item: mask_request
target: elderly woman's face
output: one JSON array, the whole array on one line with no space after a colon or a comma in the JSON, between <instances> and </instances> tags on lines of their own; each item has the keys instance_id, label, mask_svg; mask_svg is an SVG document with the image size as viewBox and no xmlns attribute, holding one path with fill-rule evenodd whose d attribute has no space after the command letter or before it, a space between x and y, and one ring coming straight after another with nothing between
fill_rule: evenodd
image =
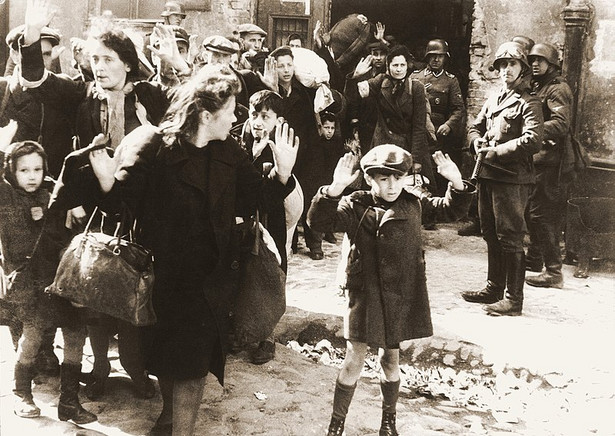
<instances>
[{"instance_id":1,"label":"elderly woman's face","mask_svg":"<svg viewBox=\"0 0 615 436\"><path fill-rule=\"evenodd\" d=\"M126 82L127 73L130 71L130 67L120 59L118 53L107 47L99 41L95 41L90 56L91 67L96 81L103 89L116 90L122 90Z\"/></svg>"},{"instance_id":2,"label":"elderly woman's face","mask_svg":"<svg viewBox=\"0 0 615 436\"><path fill-rule=\"evenodd\" d=\"M213 140L225 140L228 136L233 124L237 119L234 112L236 104L235 100L235 96L232 96L219 110L211 114L207 124L208 130L211 135Z\"/></svg>"}]
</instances>

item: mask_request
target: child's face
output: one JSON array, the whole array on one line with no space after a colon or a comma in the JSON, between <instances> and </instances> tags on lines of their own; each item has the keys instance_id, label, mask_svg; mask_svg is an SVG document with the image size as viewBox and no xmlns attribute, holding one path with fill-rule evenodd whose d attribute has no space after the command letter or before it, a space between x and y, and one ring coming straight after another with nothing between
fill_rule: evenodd
<instances>
[{"instance_id":1,"label":"child's face","mask_svg":"<svg viewBox=\"0 0 615 436\"><path fill-rule=\"evenodd\" d=\"M278 56L276 60L277 61L276 68L278 76L278 79L281 84L286 84L290 83L295 71L294 60L290 55L285 55L283 56Z\"/></svg>"},{"instance_id":2,"label":"child's face","mask_svg":"<svg viewBox=\"0 0 615 436\"><path fill-rule=\"evenodd\" d=\"M250 105L249 112L250 116L249 119L249 123L252 135L256 138L261 139L270 134L276 126L278 119L277 115L272 109L263 109L259 111L256 111L253 105Z\"/></svg>"},{"instance_id":3,"label":"child's face","mask_svg":"<svg viewBox=\"0 0 615 436\"><path fill-rule=\"evenodd\" d=\"M365 174L365 180L371 187L371 193L375 196L380 198L388 202L393 202L399 197L404 187L406 175L392 174L382 174L375 173L371 174Z\"/></svg>"},{"instance_id":4,"label":"child's face","mask_svg":"<svg viewBox=\"0 0 615 436\"><path fill-rule=\"evenodd\" d=\"M27 155L22 156L17 160L16 165L15 177L19 186L27 192L34 192L41 186L44 176L44 164L43 159L38 153L32 153Z\"/></svg>"},{"instance_id":5,"label":"child's face","mask_svg":"<svg viewBox=\"0 0 615 436\"><path fill-rule=\"evenodd\" d=\"M322 133L325 139L330 140L333 136L335 132L335 122L331 121L325 121L322 125Z\"/></svg>"}]
</instances>

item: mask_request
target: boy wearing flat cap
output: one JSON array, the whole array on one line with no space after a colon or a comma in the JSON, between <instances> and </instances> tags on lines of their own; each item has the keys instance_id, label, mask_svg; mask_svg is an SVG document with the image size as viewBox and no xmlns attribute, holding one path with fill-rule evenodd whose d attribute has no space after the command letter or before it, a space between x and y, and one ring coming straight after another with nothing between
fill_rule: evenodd
<instances>
[{"instance_id":1,"label":"boy wearing flat cap","mask_svg":"<svg viewBox=\"0 0 615 436\"><path fill-rule=\"evenodd\" d=\"M449 157L438 151L433 155L439 173L450 182L445 197L433 197L422 188L409 185L407 176L412 166L412 155L396 145L386 144L373 148L361 159L360 164L370 191L356 191L347 196L340 197L343 192L359 175L359 170L354 171L357 157L348 152L337 164L331 185L322 187L314 198L308 214L309 226L320 232L346 232L350 245L346 268L346 284L348 309L344 322L344 336L348 342L346 356L336 382L332 415L328 431L329 436L342 435L347 412L362 369L367 348L376 346L379 350L381 367L382 415L380 435L398 435L395 424L400 379L399 366L399 343L404 341L433 335L426 283L424 258L421 238L421 213L437 213L442 219L453 220L464 216L470 203L474 189L462 179L459 169Z\"/></svg>"}]
</instances>

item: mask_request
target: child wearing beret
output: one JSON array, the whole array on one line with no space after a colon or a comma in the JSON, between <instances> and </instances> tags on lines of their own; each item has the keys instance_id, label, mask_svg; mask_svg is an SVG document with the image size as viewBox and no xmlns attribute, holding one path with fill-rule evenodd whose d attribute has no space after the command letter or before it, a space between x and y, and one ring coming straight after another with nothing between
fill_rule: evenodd
<instances>
[{"instance_id":1,"label":"child wearing beret","mask_svg":"<svg viewBox=\"0 0 615 436\"><path fill-rule=\"evenodd\" d=\"M439 173L450 182L445 197L433 197L423 187L411 185L412 177L407 177L412 165L412 155L396 145L386 144L371 149L359 162L370 191L356 191L349 195L341 197L343 192L359 175L359 170L354 170L357 158L351 153L345 154L337 164L331 185L321 187L312 202L308 215L308 223L314 230L322 232L346 232L351 245L346 268L346 286L348 301L348 309L344 322L344 336L347 341L346 356L336 382L332 415L327 436L342 436L346 417L361 372L368 347L378 348L381 366L382 418L379 436L394 436L398 434L396 428L396 405L400 386L399 353L399 342L433 335L426 283L424 255L421 236L421 214L436 213L440 220L455 220L465 215L474 191L473 186L463 181L459 169L450 158L438 150L433 156Z\"/></svg>"}]
</instances>

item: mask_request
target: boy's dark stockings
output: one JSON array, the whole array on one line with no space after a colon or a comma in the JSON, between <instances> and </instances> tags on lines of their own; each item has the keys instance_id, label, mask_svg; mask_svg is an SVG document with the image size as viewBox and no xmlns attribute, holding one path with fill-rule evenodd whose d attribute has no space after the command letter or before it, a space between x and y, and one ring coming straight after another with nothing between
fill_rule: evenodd
<instances>
[{"instance_id":1,"label":"boy's dark stockings","mask_svg":"<svg viewBox=\"0 0 615 436\"><path fill-rule=\"evenodd\" d=\"M356 383L351 386L347 386L342 384L338 381L336 381L335 393L334 394L333 407L332 420L334 419L342 422L342 430L343 428L343 423L345 419L356 388Z\"/></svg>"}]
</instances>

